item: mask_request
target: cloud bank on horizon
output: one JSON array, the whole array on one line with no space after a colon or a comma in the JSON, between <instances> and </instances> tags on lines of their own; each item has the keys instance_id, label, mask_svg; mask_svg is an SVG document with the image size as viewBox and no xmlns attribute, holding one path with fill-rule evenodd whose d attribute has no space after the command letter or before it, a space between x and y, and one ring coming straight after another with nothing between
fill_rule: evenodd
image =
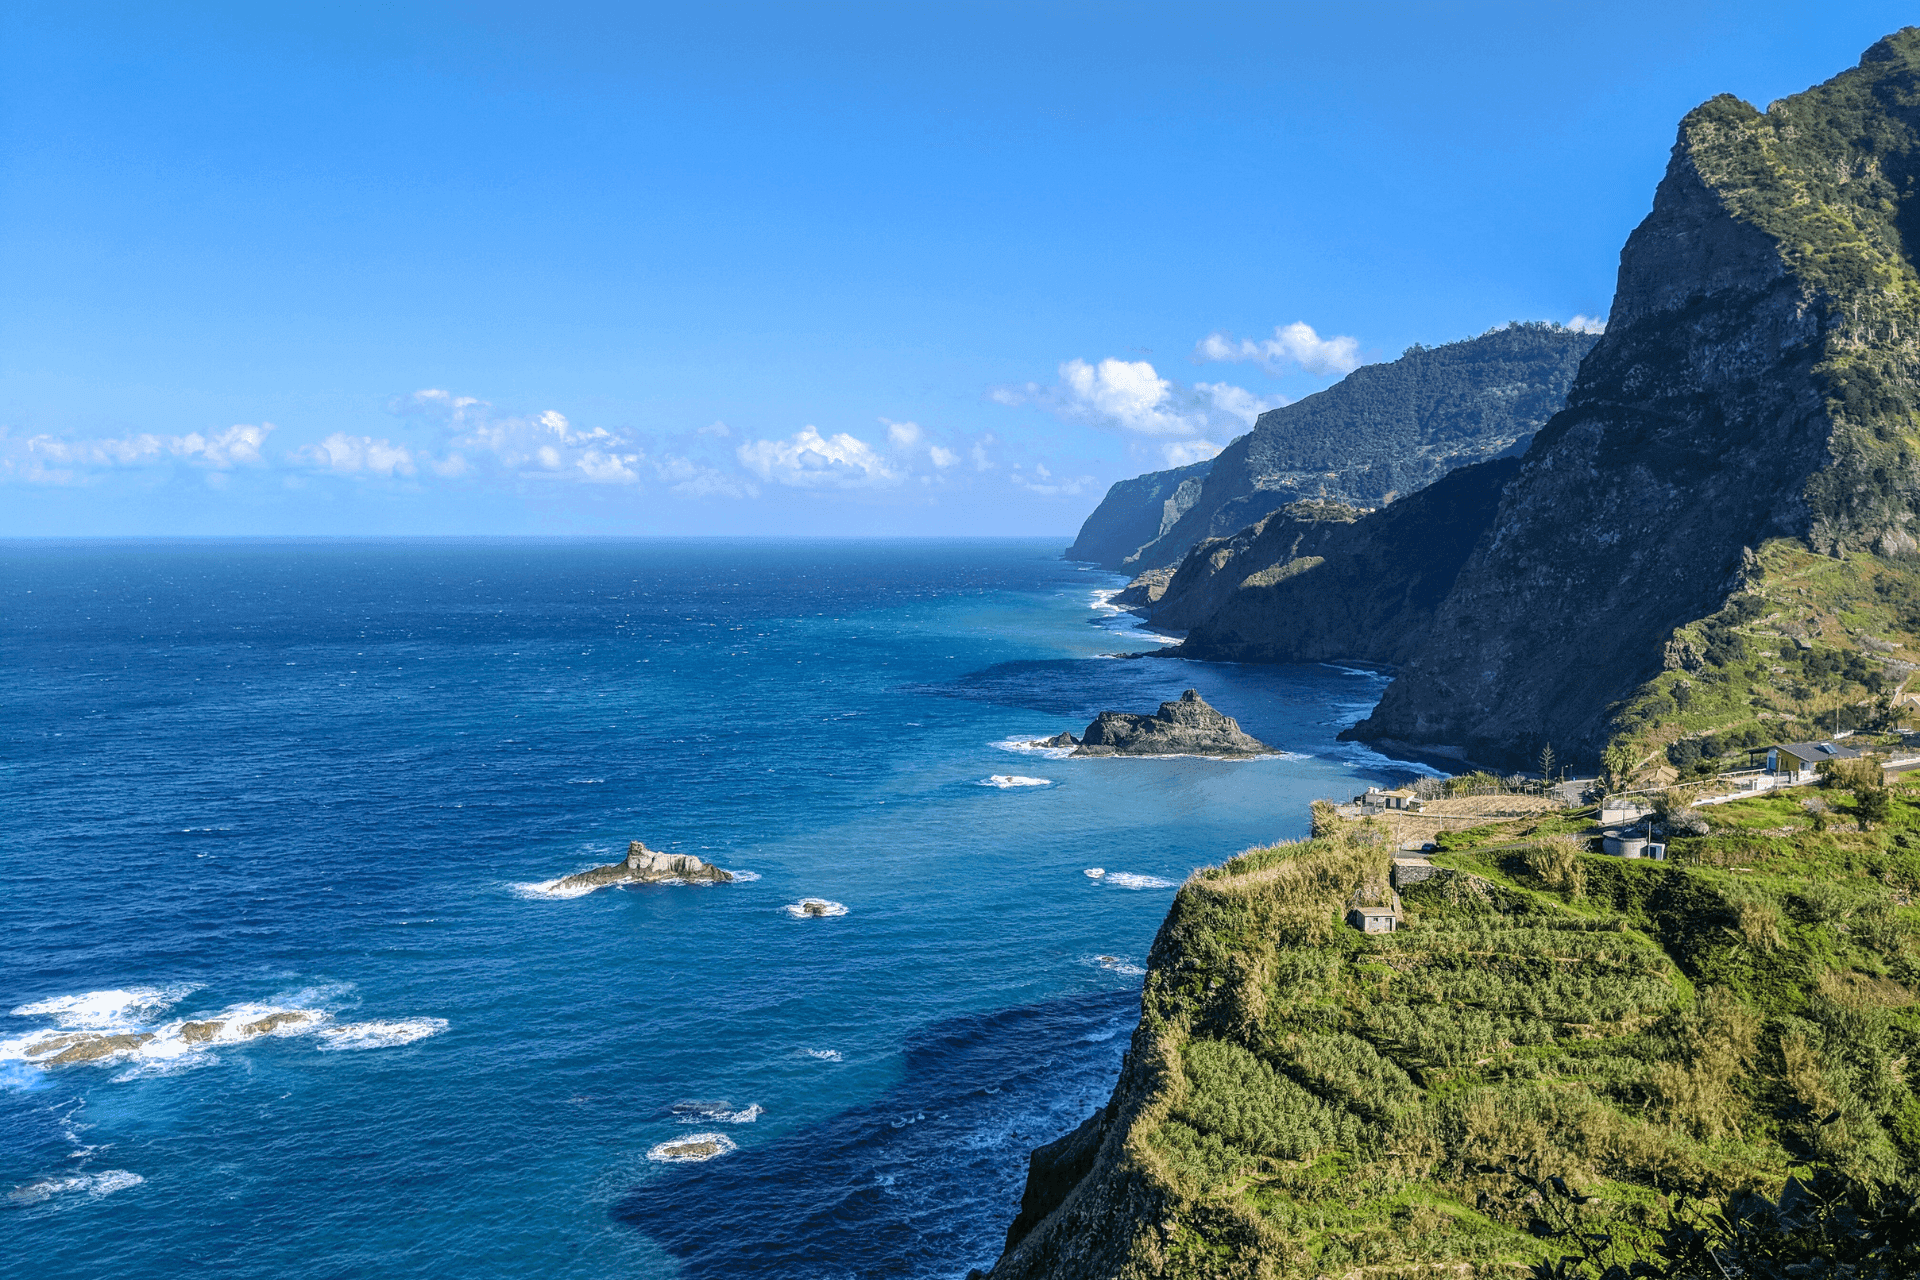
<instances>
[{"instance_id":1,"label":"cloud bank on horizon","mask_svg":"<svg viewBox=\"0 0 1920 1280\"><path fill-rule=\"evenodd\" d=\"M220 431L82 438L0 431L0 483L86 487L115 474L196 475L211 489L225 489L237 473L257 474L292 491L321 483L386 486L397 491L443 486L483 491L571 485L660 491L687 500L751 501L775 491L854 497L896 494L923 501L954 487L993 483L1046 498L1079 498L1098 487L1093 474L1061 474L1057 461L1012 449L992 432L943 431L912 420L879 418L876 431L824 431L810 423L787 435L741 436L723 420L666 438L625 428L579 425L557 409L512 414L477 396L431 387L392 398L386 408L399 423L384 433L335 430L319 439L269 450L274 423L237 424ZM1138 462L1176 467L1211 458L1267 411L1290 402L1284 394L1262 393L1225 381L1183 383L1163 375L1149 360L1110 357L1061 361L1054 381L989 388L985 399L1008 410L1037 409L1056 421L1119 435L1130 442ZM1214 331L1195 343L1193 363L1251 363L1271 375L1343 376L1362 365L1361 342L1350 334L1322 337L1312 325L1296 320L1257 340ZM1567 327L1603 333L1605 320L1579 315Z\"/></svg>"}]
</instances>

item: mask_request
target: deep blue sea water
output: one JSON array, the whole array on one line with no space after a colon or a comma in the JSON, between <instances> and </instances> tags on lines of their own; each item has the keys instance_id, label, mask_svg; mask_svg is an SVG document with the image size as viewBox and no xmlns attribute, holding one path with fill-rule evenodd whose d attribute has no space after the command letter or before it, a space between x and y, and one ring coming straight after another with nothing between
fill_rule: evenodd
<instances>
[{"instance_id":1,"label":"deep blue sea water","mask_svg":"<svg viewBox=\"0 0 1920 1280\"><path fill-rule=\"evenodd\" d=\"M1106 1098L1138 1011L1139 968L1180 878L1252 844L1306 834L1308 801L1411 771L1333 738L1379 696L1380 676L1328 667L1247 667L1101 656L1154 645L1096 600L1121 580L1062 561L1057 541L660 541L236 541L0 543L0 1274L25 1277L951 1276L992 1261L1017 1204L1028 1150L1069 1130ZM1287 755L1257 761L1052 759L1003 744L1081 727L1102 708L1147 711L1190 685ZM729 885L616 889L560 900L537 886L620 855L631 838L759 876ZM106 1062L42 1069L25 1052L57 1032L154 1035ZM278 1034L188 1044L182 1021L223 1019L227 1029L287 1009L307 1015ZM721 1133L735 1149L704 1163L663 1163L648 1152L692 1133ZM845 915L795 920L784 908L807 895L845 905ZM983 786L994 775L1048 779L1048 786Z\"/></svg>"}]
</instances>

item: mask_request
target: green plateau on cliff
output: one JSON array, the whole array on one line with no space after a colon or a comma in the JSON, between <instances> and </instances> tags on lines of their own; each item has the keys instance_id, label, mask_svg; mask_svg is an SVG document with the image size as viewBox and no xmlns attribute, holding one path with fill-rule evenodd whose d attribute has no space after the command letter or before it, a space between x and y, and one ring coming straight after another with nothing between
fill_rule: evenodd
<instances>
[{"instance_id":1,"label":"green plateau on cliff","mask_svg":"<svg viewBox=\"0 0 1920 1280\"><path fill-rule=\"evenodd\" d=\"M1180 891L1151 951L1142 1015L1111 1102L1077 1131L1033 1154L1027 1194L993 1278L1511 1276L1564 1248L1543 1238L1538 1181L1558 1177L1586 1198L1578 1226L1630 1248L1658 1232L1677 1193L1698 1209L1745 1187L1778 1195L1793 1163L1783 1140L1810 1143L1820 1157L1870 1185L1912 1184L1920 1157L1920 1102L1908 1080L1919 1049L1920 789L1896 787L1884 814L1865 826L1855 802L1829 790L1816 817L1790 792L1706 808L1707 834L1673 838L1664 864L1582 852L1589 811L1498 821L1446 835L1435 878L1404 886L1400 930L1366 935L1342 922L1354 900L1389 901L1390 842L1378 824L1317 811L1315 838L1251 851L1195 874Z\"/></svg>"}]
</instances>

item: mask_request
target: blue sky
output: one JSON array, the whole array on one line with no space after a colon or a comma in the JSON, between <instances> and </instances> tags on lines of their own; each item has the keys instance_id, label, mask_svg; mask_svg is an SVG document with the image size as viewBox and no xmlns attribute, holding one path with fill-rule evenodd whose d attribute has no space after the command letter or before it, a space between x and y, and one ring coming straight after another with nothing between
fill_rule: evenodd
<instances>
[{"instance_id":1,"label":"blue sky","mask_svg":"<svg viewBox=\"0 0 1920 1280\"><path fill-rule=\"evenodd\" d=\"M1267 406L1312 393L1360 363L1516 320L1605 316L1621 243L1647 209L1683 112L1723 90L1761 105L1850 67L1867 45L1912 16L1896 4L1279 4L100 5L15 3L0 34L6 162L0 169L0 535L216 533L1071 534L1113 480L1207 454Z\"/></svg>"}]
</instances>

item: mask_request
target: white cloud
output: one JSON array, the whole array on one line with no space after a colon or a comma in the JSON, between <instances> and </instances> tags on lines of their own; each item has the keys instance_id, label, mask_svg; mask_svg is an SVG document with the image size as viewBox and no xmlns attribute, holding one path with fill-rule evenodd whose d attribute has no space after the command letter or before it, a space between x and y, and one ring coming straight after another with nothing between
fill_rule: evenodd
<instances>
[{"instance_id":1,"label":"white cloud","mask_svg":"<svg viewBox=\"0 0 1920 1280\"><path fill-rule=\"evenodd\" d=\"M1169 468L1177 468L1217 456L1223 447L1206 440L1192 441L1175 441L1164 443L1162 450Z\"/></svg>"},{"instance_id":2,"label":"white cloud","mask_svg":"<svg viewBox=\"0 0 1920 1280\"><path fill-rule=\"evenodd\" d=\"M1350 373L1361 364L1357 339L1349 336L1321 338L1313 328L1302 321L1275 328L1273 337L1265 340L1235 339L1223 332L1214 332L1195 345L1194 360L1204 362L1255 362L1272 373L1282 373L1296 367L1313 374Z\"/></svg>"},{"instance_id":3,"label":"white cloud","mask_svg":"<svg viewBox=\"0 0 1920 1280\"><path fill-rule=\"evenodd\" d=\"M959 454L937 445L929 447L929 456L930 460L936 468L944 470L953 467L959 460Z\"/></svg>"},{"instance_id":4,"label":"white cloud","mask_svg":"<svg viewBox=\"0 0 1920 1280\"><path fill-rule=\"evenodd\" d=\"M1210 383L1195 383L1195 390L1208 396L1214 409L1240 421L1251 428L1262 413L1289 403L1288 397L1278 395L1262 398L1247 390L1224 382Z\"/></svg>"},{"instance_id":5,"label":"white cloud","mask_svg":"<svg viewBox=\"0 0 1920 1280\"><path fill-rule=\"evenodd\" d=\"M922 435L922 429L914 422L895 422L883 418L879 420L887 425L889 439L896 446L909 447L918 443Z\"/></svg>"},{"instance_id":6,"label":"white cloud","mask_svg":"<svg viewBox=\"0 0 1920 1280\"><path fill-rule=\"evenodd\" d=\"M707 426L698 429L697 434L704 436L712 436L722 438L728 438L731 434L730 430L725 422L717 420Z\"/></svg>"},{"instance_id":7,"label":"white cloud","mask_svg":"<svg viewBox=\"0 0 1920 1280\"><path fill-rule=\"evenodd\" d=\"M1607 324L1606 316L1596 317L1591 317L1584 314L1577 314L1567 322L1566 328L1578 333L1589 334L1604 334Z\"/></svg>"},{"instance_id":8,"label":"white cloud","mask_svg":"<svg viewBox=\"0 0 1920 1280\"><path fill-rule=\"evenodd\" d=\"M471 397L454 397L443 391L419 391L400 402L404 410L436 418L453 434L452 445L489 456L500 466L523 475L604 484L634 484L641 478L637 469L647 456L623 435L601 428L576 428L565 415L551 409L532 416L494 415L488 403Z\"/></svg>"},{"instance_id":9,"label":"white cloud","mask_svg":"<svg viewBox=\"0 0 1920 1280\"><path fill-rule=\"evenodd\" d=\"M220 473L238 466L263 466L266 462L262 450L267 436L276 429L270 422L257 425L238 424L218 433L191 432L184 435L139 434L122 437L66 439L44 434L20 439L0 435L0 474L17 476L33 483L69 484L81 481L89 473L118 468L150 467L179 459Z\"/></svg>"},{"instance_id":10,"label":"white cloud","mask_svg":"<svg viewBox=\"0 0 1920 1280\"><path fill-rule=\"evenodd\" d=\"M692 497L718 496L736 498L757 497L760 489L752 483L681 456L667 455L655 461L655 469L662 480L669 482L673 492Z\"/></svg>"},{"instance_id":11,"label":"white cloud","mask_svg":"<svg viewBox=\"0 0 1920 1280\"><path fill-rule=\"evenodd\" d=\"M1060 365L1060 379L1074 406L1089 415L1108 419L1127 430L1150 435L1187 435L1198 429L1192 419L1172 410L1172 383L1158 375L1151 363L1107 358L1095 366L1077 358Z\"/></svg>"},{"instance_id":12,"label":"white cloud","mask_svg":"<svg viewBox=\"0 0 1920 1280\"><path fill-rule=\"evenodd\" d=\"M1183 386L1159 375L1151 363L1108 358L1094 364L1075 358L1059 366L1060 381L1050 388L1028 383L1024 388L998 388L988 394L999 403L1010 405L1035 404L1062 418L1151 437L1195 437L1211 433L1238 434L1250 427L1261 412L1287 402L1284 397L1262 398L1243 388L1222 382Z\"/></svg>"},{"instance_id":13,"label":"white cloud","mask_svg":"<svg viewBox=\"0 0 1920 1280\"><path fill-rule=\"evenodd\" d=\"M1051 496L1078 496L1094 483L1093 476L1083 476L1070 479L1057 479L1044 464L1034 464L1032 478L1025 475L1017 463L1009 473L1009 480L1016 486L1039 494Z\"/></svg>"},{"instance_id":14,"label":"white cloud","mask_svg":"<svg viewBox=\"0 0 1920 1280\"><path fill-rule=\"evenodd\" d=\"M882 487L897 483L902 477L871 446L845 432L824 439L813 425L808 425L788 440L758 440L739 446L735 453L742 465L762 479L801 488L841 488Z\"/></svg>"},{"instance_id":15,"label":"white cloud","mask_svg":"<svg viewBox=\"0 0 1920 1280\"><path fill-rule=\"evenodd\" d=\"M976 471L983 472L992 468L996 465L988 455L986 446L995 443L995 437L989 433L970 447L969 454Z\"/></svg>"},{"instance_id":16,"label":"white cloud","mask_svg":"<svg viewBox=\"0 0 1920 1280\"><path fill-rule=\"evenodd\" d=\"M387 440L336 432L315 445L303 446L294 450L291 456L295 461L319 470L348 475L365 473L378 476L415 475L416 467L410 450Z\"/></svg>"}]
</instances>

